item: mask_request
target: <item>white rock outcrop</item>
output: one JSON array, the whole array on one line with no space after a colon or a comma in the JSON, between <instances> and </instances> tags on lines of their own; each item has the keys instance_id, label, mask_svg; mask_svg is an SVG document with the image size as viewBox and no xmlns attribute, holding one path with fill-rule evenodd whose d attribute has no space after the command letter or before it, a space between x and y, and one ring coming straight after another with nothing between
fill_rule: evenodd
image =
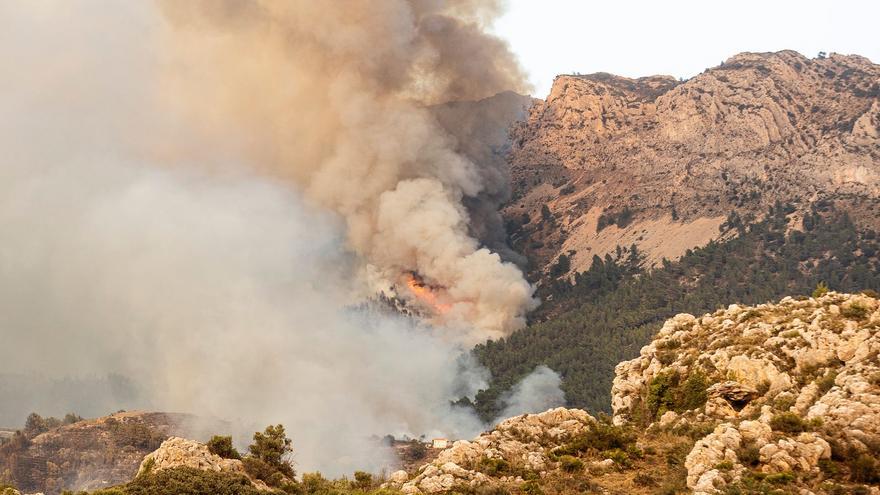
<instances>
[{"instance_id":1,"label":"white rock outcrop","mask_svg":"<svg viewBox=\"0 0 880 495\"><path fill-rule=\"evenodd\" d=\"M868 454L880 441L880 301L871 297L830 292L818 298L785 298L778 303L747 307L735 305L699 318L684 313L667 321L652 343L642 348L638 358L618 364L612 390L612 403L615 424L625 424L647 411L649 389L657 376L674 374L682 379L698 373L712 383L705 391L705 403L697 409L664 413L656 421L659 428L670 428L686 420L723 422L710 434L696 442L686 461L688 487L700 494L719 493L725 484L736 480L745 469L738 458L738 449L749 448L758 451L758 469L765 473L800 472L819 474L819 460L830 458L832 442ZM801 423L793 428L778 427L785 431L773 431L774 417L788 414L782 418Z\"/></svg>"},{"instance_id":2,"label":"white rock outcrop","mask_svg":"<svg viewBox=\"0 0 880 495\"><path fill-rule=\"evenodd\" d=\"M263 481L252 479L246 472L242 461L234 459L226 459L211 453L206 445L196 441L178 437L171 437L163 442L158 449L146 456L141 464L137 476L141 475L148 471L154 472L181 467L187 467L207 471L230 473L245 477L259 490L271 490Z\"/></svg>"},{"instance_id":3,"label":"white rock outcrop","mask_svg":"<svg viewBox=\"0 0 880 495\"><path fill-rule=\"evenodd\" d=\"M388 485L399 489L407 494L436 493L446 491L456 486L475 487L491 483L523 483L522 479L506 476L492 478L483 472L487 463L499 462L540 473L552 468L555 464L548 455L550 451L591 428L597 421L585 411L577 409L556 408L537 414L528 414L510 418L500 423L494 430L482 434L471 441L462 440L454 442L452 446L442 451L434 461L421 467L411 479L406 479L396 471L389 480Z\"/></svg>"}]
</instances>

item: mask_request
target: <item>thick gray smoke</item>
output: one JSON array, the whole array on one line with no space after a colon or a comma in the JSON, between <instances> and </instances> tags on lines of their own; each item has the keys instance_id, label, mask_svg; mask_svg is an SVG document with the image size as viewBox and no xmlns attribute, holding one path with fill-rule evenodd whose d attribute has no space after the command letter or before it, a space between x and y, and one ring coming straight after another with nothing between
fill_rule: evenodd
<instances>
[{"instance_id":1,"label":"thick gray smoke","mask_svg":"<svg viewBox=\"0 0 880 495\"><path fill-rule=\"evenodd\" d=\"M314 59L272 66L269 56L288 51L273 38L264 45L239 47L271 80L276 92L312 93L315 102L286 108L254 94L240 122L261 132L230 133L228 108L180 110L185 77L208 77L203 91L217 96L252 80L246 71L243 82L169 62L167 41L181 36L150 3L90 0L34 2L0 2L0 248L0 387L0 414L39 408L48 415L65 412L78 405L66 395L30 397L14 383L88 383L96 403L192 412L236 421L244 431L270 423L284 422L294 439L299 467L336 474L385 464L369 435L396 434L470 436L484 426L468 411L450 406L450 400L473 393L485 383L485 372L462 357L462 342L512 329L530 303L530 290L513 265L505 264L469 236L463 196L483 190L473 164L456 153L418 106L399 97L351 90L351 81L313 80L302 72L334 69ZM367 265L378 275L411 269L444 288L460 319L449 322L477 330L471 334L348 309L368 290ZM282 14L314 25L313 42L326 49L318 34L338 36L339 25L312 12L320 2L246 2L229 18L230 3L208 20L231 30L230 36L193 32L236 47L242 35L268 27L255 22L280 5L297 5ZM438 76L429 83L433 97L476 96L474 88L449 66L456 58L434 42L471 27L440 18L427 22ZM361 17L341 8L351 34L336 39L340 47L364 45L352 24ZM258 148L290 166L262 176L253 172L276 162L254 152ZM319 139L310 130L330 123L348 137ZM397 2L370 2L379 18L391 18ZM383 35L411 37L398 18ZM364 68L392 79L404 78L366 60ZM488 11L453 2L477 22ZM415 2L424 11L434 2ZM183 78L169 83L169 71ZM41 384L32 393L55 387ZM382 56L392 62L394 50Z\"/></svg>"},{"instance_id":2,"label":"thick gray smoke","mask_svg":"<svg viewBox=\"0 0 880 495\"><path fill-rule=\"evenodd\" d=\"M197 0L182 2L168 0L161 2L174 30L166 41L171 56L167 89L185 114L198 116L203 128L224 141L238 141L257 167L301 185L310 201L338 212L346 220L348 245L358 253L375 287L404 288L413 272L432 289L427 301L438 322L455 331L458 340L474 343L506 335L524 324L525 313L534 306L533 291L516 266L482 246L473 234L469 212L484 213L477 204L486 200L493 206L506 193L507 181L495 166L478 167L468 156L467 136L447 134L426 105L490 97L502 91L521 89L524 81L519 67L504 43L483 31L498 9L498 2L483 0L340 0L332 2L253 0ZM418 296L405 290L397 291L404 297Z\"/></svg>"}]
</instances>

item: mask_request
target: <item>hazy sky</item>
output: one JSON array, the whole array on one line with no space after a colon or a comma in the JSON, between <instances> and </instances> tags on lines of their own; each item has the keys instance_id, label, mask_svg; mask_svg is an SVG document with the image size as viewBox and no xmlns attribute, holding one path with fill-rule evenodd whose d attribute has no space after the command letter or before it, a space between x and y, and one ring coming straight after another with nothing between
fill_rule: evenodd
<instances>
[{"instance_id":1,"label":"hazy sky","mask_svg":"<svg viewBox=\"0 0 880 495\"><path fill-rule=\"evenodd\" d=\"M507 39L529 73L535 88L534 96L544 98L556 74L608 72L631 77L664 74L688 78L739 52L793 49L814 58L819 51L862 55L880 63L880 0L844 0L830 1L808 0L740 0L736 2L677 0L663 2L654 0L604 1L580 0L508 0L508 13L494 25L496 32Z\"/></svg>"}]
</instances>

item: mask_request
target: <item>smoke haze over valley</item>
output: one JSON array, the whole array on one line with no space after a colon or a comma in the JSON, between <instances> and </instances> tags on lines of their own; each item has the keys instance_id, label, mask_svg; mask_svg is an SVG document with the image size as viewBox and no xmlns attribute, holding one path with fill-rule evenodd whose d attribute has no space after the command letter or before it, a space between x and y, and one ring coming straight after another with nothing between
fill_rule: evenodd
<instances>
[{"instance_id":1,"label":"smoke haze over valley","mask_svg":"<svg viewBox=\"0 0 880 495\"><path fill-rule=\"evenodd\" d=\"M368 23L341 5L332 24L320 24L307 8L278 10L278 3L215 2L110 4L84 0L65 3L0 3L1 60L3 64L0 187L0 278L2 422L14 427L28 412L101 414L100 408L145 408L190 412L233 421L239 439L268 422L284 422L297 443L297 464L335 474L385 465L369 436L387 434L470 436L484 428L471 410L449 404L486 386L486 372L468 358L465 345L518 328L532 302L531 289L515 266L487 250L468 232L469 212L462 200L498 202L507 184L457 152L455 140L444 132L423 105L486 96L518 86L519 71L501 43L481 35L479 26L496 7L463 1L448 9L426 2L380 2ZM441 298L444 309L424 308L433 324L354 307L381 288L412 299L402 281L412 275ZM444 55L449 43L491 42L477 61L498 60L498 70L464 73ZM558 386L548 402L532 397L509 397L511 406L558 401ZM399 39L385 40L386 21L406 30ZM312 41L287 44L290 35ZM525 387L521 395L547 390ZM221 27L232 35L210 34Z\"/></svg>"}]
</instances>

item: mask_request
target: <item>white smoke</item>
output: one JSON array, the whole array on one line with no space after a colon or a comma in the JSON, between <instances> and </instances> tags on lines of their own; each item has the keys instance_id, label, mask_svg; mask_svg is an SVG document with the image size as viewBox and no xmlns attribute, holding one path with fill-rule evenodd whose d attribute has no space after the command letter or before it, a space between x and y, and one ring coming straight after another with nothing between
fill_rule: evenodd
<instances>
[{"instance_id":1,"label":"white smoke","mask_svg":"<svg viewBox=\"0 0 880 495\"><path fill-rule=\"evenodd\" d=\"M363 259L385 268L417 270L425 276L449 271L442 279L462 323L505 332L521 314L530 293L514 266L505 264L466 235L467 215L459 201L470 189L447 187L473 175L473 165L431 139L420 112L415 106L376 119L403 119L399 127L422 136L413 157L431 149L452 161L434 175L393 182L367 209L315 201L317 184L334 185L320 169L310 183L277 181L279 175L259 176L249 142L217 140L193 127L192 116L169 111L165 52L155 47L168 26L150 3L89 0L64 1L0 2L0 150L0 374L15 373L49 378L119 375L132 379L139 395L124 397L128 405L217 416L239 422L245 431L270 423L284 423L294 440L299 467L337 474L386 464L370 434L438 434L466 438L484 427L469 411L451 406L449 401L472 394L485 384L485 372L463 357L460 335L415 325L410 321L349 310L363 290ZM397 142L384 126L362 147L347 150L348 142L334 144L333 155L380 153ZM335 184L359 197L371 188L369 174ZM59 398L31 398L34 404L64 412L70 404ZM372 215L369 232L361 235L356 221L361 213ZM299 127L312 125L305 116L283 113ZM296 147L321 147L328 143L293 140ZM380 234L389 241L366 248ZM414 217L440 226L430 231ZM492 282L513 285L500 292Z\"/></svg>"},{"instance_id":2,"label":"white smoke","mask_svg":"<svg viewBox=\"0 0 880 495\"><path fill-rule=\"evenodd\" d=\"M471 219L463 201L492 200L507 188L505 177L492 167L482 168L466 157L467 145L446 132L426 105L451 101L483 98L524 86L520 68L504 43L485 33L486 25L500 8L497 1L341 0L330 2L251 0L196 0L161 2L173 29L165 44L173 70L168 71L168 92L184 114L198 119L204 131L224 141L239 141L256 168L301 185L310 201L340 213L346 220L348 245L359 254L367 272L379 277L382 286L398 286L413 272L433 288L442 307L434 319L455 331L456 339L470 344L503 336L524 325L526 312L534 307L533 290L516 267L480 245L469 230Z\"/></svg>"},{"instance_id":3,"label":"white smoke","mask_svg":"<svg viewBox=\"0 0 880 495\"><path fill-rule=\"evenodd\" d=\"M533 372L524 378L502 397L505 407L496 420L500 421L506 418L528 413L543 411L551 408L565 405L564 392L560 389L561 378L556 372L544 365L539 365Z\"/></svg>"}]
</instances>

